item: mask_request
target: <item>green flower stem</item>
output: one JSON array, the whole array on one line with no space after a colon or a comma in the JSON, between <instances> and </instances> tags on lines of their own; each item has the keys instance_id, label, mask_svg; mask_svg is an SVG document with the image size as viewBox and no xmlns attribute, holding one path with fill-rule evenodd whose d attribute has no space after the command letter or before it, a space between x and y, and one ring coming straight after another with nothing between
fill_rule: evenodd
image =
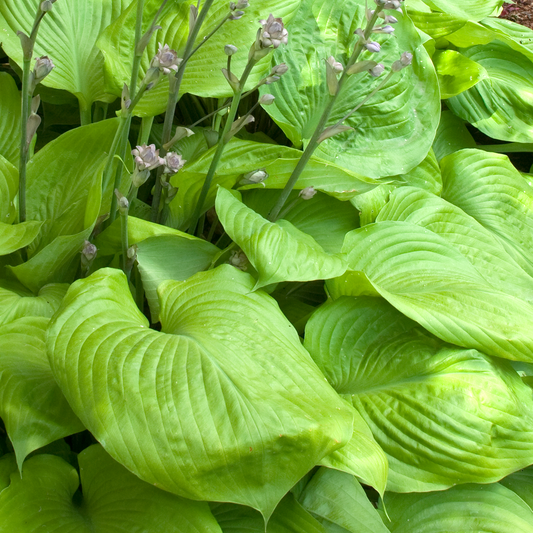
<instances>
[{"instance_id":1,"label":"green flower stem","mask_svg":"<svg viewBox=\"0 0 533 533\"><path fill-rule=\"evenodd\" d=\"M228 135L235 119L246 81L257 61L250 59L247 64L240 80L239 89L235 92L230 109L227 116L224 128L220 136L217 148L208 171L194 211L191 220L188 232L194 234L200 216L214 175L226 145L229 141Z\"/></svg>"},{"instance_id":2,"label":"green flower stem","mask_svg":"<svg viewBox=\"0 0 533 533\"><path fill-rule=\"evenodd\" d=\"M141 125L137 141L137 145L143 145L148 144L149 139L151 132L152 127L155 117L143 117L141 120Z\"/></svg>"},{"instance_id":3,"label":"green flower stem","mask_svg":"<svg viewBox=\"0 0 533 533\"><path fill-rule=\"evenodd\" d=\"M128 258L127 253L129 248L128 235L128 210L124 210L124 212L120 211L121 229L122 258L122 268L129 281L131 271L128 267Z\"/></svg>"},{"instance_id":4,"label":"green flower stem","mask_svg":"<svg viewBox=\"0 0 533 533\"><path fill-rule=\"evenodd\" d=\"M297 181L318 145L318 140L320 136L325 128L335 104L336 100L347 80L348 76L346 72L358 59L363 49L364 45L362 39L359 39L354 48L354 50L339 80L338 87L336 94L330 97L317 126L305 150L297 164L275 205L268 215L268 220L273 222L279 218L279 214L287 200ZM372 17L368 22L364 34L365 39L368 39L371 34L379 15L379 9L376 9Z\"/></svg>"},{"instance_id":5,"label":"green flower stem","mask_svg":"<svg viewBox=\"0 0 533 533\"><path fill-rule=\"evenodd\" d=\"M95 123L106 119L108 110L108 103L98 101L95 103L95 107L93 115L93 122Z\"/></svg>"},{"instance_id":6,"label":"green flower stem","mask_svg":"<svg viewBox=\"0 0 533 533\"><path fill-rule=\"evenodd\" d=\"M208 12L212 5L214 0L207 0L199 13L192 30L189 35L187 40L183 59L179 66L174 78L170 78L169 92L163 128L161 146L161 154L163 157L167 151L162 147L169 142L171 138L172 126L179 97L179 92L186 65L191 56L194 49L194 44ZM151 220L156 223L159 219L159 207L161 199L162 186L160 179L161 174L158 170L156 177L151 213ZM202 42L202 44L206 42L205 38Z\"/></svg>"},{"instance_id":7,"label":"green flower stem","mask_svg":"<svg viewBox=\"0 0 533 533\"><path fill-rule=\"evenodd\" d=\"M30 91L30 71L33 52L39 26L45 14L40 8L40 1L29 38L29 45L26 49L23 45L23 67L21 97L21 129L20 148L19 171L19 192L18 196L19 212L19 223L26 222L26 170L28 158L29 148L27 141L27 122L29 117L30 103L32 96L32 91Z\"/></svg>"}]
</instances>

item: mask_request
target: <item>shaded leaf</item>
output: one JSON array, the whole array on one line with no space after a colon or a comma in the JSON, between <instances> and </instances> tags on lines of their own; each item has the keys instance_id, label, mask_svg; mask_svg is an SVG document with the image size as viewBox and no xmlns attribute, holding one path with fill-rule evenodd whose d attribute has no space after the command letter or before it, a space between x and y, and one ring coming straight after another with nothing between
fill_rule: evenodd
<instances>
[{"instance_id":1,"label":"shaded leaf","mask_svg":"<svg viewBox=\"0 0 533 533\"><path fill-rule=\"evenodd\" d=\"M0 72L0 93L2 97L0 104L0 155L10 162L14 166L18 167L19 161L20 136L21 120L21 106L20 93L13 78L5 72Z\"/></svg>"}]
</instances>

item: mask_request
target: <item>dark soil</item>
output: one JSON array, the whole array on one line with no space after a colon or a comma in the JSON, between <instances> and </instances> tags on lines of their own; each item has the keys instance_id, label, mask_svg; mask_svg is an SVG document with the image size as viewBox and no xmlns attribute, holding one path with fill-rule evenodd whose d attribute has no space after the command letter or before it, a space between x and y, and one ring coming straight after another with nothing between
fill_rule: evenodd
<instances>
[{"instance_id":1,"label":"dark soil","mask_svg":"<svg viewBox=\"0 0 533 533\"><path fill-rule=\"evenodd\" d=\"M505 4L504 9L500 17L520 24L532 29L533 29L533 0L515 0L516 4Z\"/></svg>"}]
</instances>

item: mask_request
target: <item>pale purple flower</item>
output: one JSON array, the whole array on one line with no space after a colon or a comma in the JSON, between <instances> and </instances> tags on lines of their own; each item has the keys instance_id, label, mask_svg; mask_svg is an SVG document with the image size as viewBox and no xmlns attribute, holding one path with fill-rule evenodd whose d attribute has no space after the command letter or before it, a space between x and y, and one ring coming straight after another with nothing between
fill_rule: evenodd
<instances>
[{"instance_id":1,"label":"pale purple flower","mask_svg":"<svg viewBox=\"0 0 533 533\"><path fill-rule=\"evenodd\" d=\"M316 195L316 191L317 192L313 186L310 186L305 188L300 191L299 196L300 197L304 200L308 200L312 198Z\"/></svg>"},{"instance_id":2,"label":"pale purple flower","mask_svg":"<svg viewBox=\"0 0 533 533\"><path fill-rule=\"evenodd\" d=\"M374 33L391 34L395 31L393 27L389 25L385 25L383 26L377 26L373 28L372 32Z\"/></svg>"},{"instance_id":3,"label":"pale purple flower","mask_svg":"<svg viewBox=\"0 0 533 533\"><path fill-rule=\"evenodd\" d=\"M169 47L167 44L163 46L160 42L158 52L151 61L150 66L154 68L159 68L165 74L169 74L173 71L177 71L179 65L183 60L177 56L177 52Z\"/></svg>"},{"instance_id":4,"label":"pale purple flower","mask_svg":"<svg viewBox=\"0 0 533 533\"><path fill-rule=\"evenodd\" d=\"M165 155L164 162L164 167L163 174L175 174L183 167L186 162L182 157L182 156L174 152L169 152Z\"/></svg>"},{"instance_id":5,"label":"pale purple flower","mask_svg":"<svg viewBox=\"0 0 533 533\"><path fill-rule=\"evenodd\" d=\"M393 63L391 68L393 72L398 72L412 63L413 55L412 53L408 52L404 52L401 56L399 60L398 60Z\"/></svg>"},{"instance_id":6,"label":"pale purple flower","mask_svg":"<svg viewBox=\"0 0 533 533\"><path fill-rule=\"evenodd\" d=\"M140 171L145 170L151 170L165 164L165 159L159 157L159 150L152 144L148 145L137 146L136 149L132 150L132 154L137 167Z\"/></svg>"},{"instance_id":7,"label":"pale purple flower","mask_svg":"<svg viewBox=\"0 0 533 533\"><path fill-rule=\"evenodd\" d=\"M377 53L380 52L381 48L379 43L372 41L365 43L365 46L367 50L373 53Z\"/></svg>"},{"instance_id":8,"label":"pale purple flower","mask_svg":"<svg viewBox=\"0 0 533 533\"><path fill-rule=\"evenodd\" d=\"M259 20L260 24L263 26L259 38L261 44L263 48L267 48L271 46L274 48L278 48L282 44L287 44L288 40L288 33L283 24L282 18L275 18L271 13L267 20Z\"/></svg>"},{"instance_id":9,"label":"pale purple flower","mask_svg":"<svg viewBox=\"0 0 533 533\"><path fill-rule=\"evenodd\" d=\"M52 70L55 66L52 61L48 56L44 56L37 58L33 72L34 83L37 84L41 82Z\"/></svg>"}]
</instances>

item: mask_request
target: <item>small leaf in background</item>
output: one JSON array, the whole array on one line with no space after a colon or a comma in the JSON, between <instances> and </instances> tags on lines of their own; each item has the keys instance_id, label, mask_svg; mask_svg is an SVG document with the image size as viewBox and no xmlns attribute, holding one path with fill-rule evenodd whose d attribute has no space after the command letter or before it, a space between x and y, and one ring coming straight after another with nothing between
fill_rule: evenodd
<instances>
[{"instance_id":1,"label":"small leaf in background","mask_svg":"<svg viewBox=\"0 0 533 533\"><path fill-rule=\"evenodd\" d=\"M53 455L37 455L24 462L23 478L15 471L9 455L0 459L0 490L2 487L2 470L10 474L0 495L0 529L1 533L39 531L75 531L79 533L108 533L114 531L163 531L167 533L187 533L195 531L209 533L220 533L220 529L209 510L207 504L185 500L158 489L142 481L113 460L98 444L86 449L78 455L82 492L78 489L80 480L75 469L62 459Z\"/></svg>"},{"instance_id":2,"label":"small leaf in background","mask_svg":"<svg viewBox=\"0 0 533 533\"><path fill-rule=\"evenodd\" d=\"M0 72L0 93L2 96L0 103L0 155L7 160L13 165L17 167L19 163L20 133L21 122L20 118L21 114L20 93L14 80L8 73Z\"/></svg>"},{"instance_id":3,"label":"small leaf in background","mask_svg":"<svg viewBox=\"0 0 533 533\"><path fill-rule=\"evenodd\" d=\"M240 202L238 192L231 192L221 187L218 191L216 203L217 214L226 232L240 247L259 274L255 289L281 281L307 281L332 278L340 275L346 271L346 264L342 254L328 255L311 236L304 233L288 222L282 219L273 224Z\"/></svg>"},{"instance_id":4,"label":"small leaf in background","mask_svg":"<svg viewBox=\"0 0 533 533\"><path fill-rule=\"evenodd\" d=\"M36 295L31 292L19 283L11 280L0 280L0 324L7 324L23 317L45 317L50 318L58 308L68 288L68 284L52 284L42 287Z\"/></svg>"},{"instance_id":5,"label":"small leaf in background","mask_svg":"<svg viewBox=\"0 0 533 533\"><path fill-rule=\"evenodd\" d=\"M15 451L19 470L27 455L33 451L63 437L82 431L84 427L68 405L52 374L46 352L45 336L49 318L21 318L0 327L0 414L5 424L7 432Z\"/></svg>"},{"instance_id":6,"label":"small leaf in background","mask_svg":"<svg viewBox=\"0 0 533 533\"><path fill-rule=\"evenodd\" d=\"M7 255L31 244L38 234L44 222L36 221L27 221L21 224L10 225L0 222L0 255Z\"/></svg>"},{"instance_id":7,"label":"small leaf in background","mask_svg":"<svg viewBox=\"0 0 533 533\"><path fill-rule=\"evenodd\" d=\"M533 514L529 505L515 493L498 483L490 485L469 485L453 488L448 491L423 494L402 494L386 493L384 503L391 521L388 525L390 532L412 533L431 532L461 533L468 532L505 533L513 531L527 533L533 533Z\"/></svg>"},{"instance_id":8,"label":"small leaf in background","mask_svg":"<svg viewBox=\"0 0 533 533\"><path fill-rule=\"evenodd\" d=\"M389 475L387 489L397 492L441 490L462 483L490 483L533 462L532 399L530 389L524 384L508 362L489 357L474 350L464 350L438 340L396 310L382 299L343 297L320 308L306 325L305 345L328 380L341 396L352 402L369 426L376 440L386 453L389 461Z\"/></svg>"},{"instance_id":9,"label":"small leaf in background","mask_svg":"<svg viewBox=\"0 0 533 533\"><path fill-rule=\"evenodd\" d=\"M18 172L15 166L2 156L0 154L0 222L7 224L14 222L16 218L16 211L14 201L15 198L18 193Z\"/></svg>"},{"instance_id":10,"label":"small leaf in background","mask_svg":"<svg viewBox=\"0 0 533 533\"><path fill-rule=\"evenodd\" d=\"M441 119L434 142L433 147L436 157L439 162L446 156L457 151L468 148L476 148L477 144L465 125L465 121L456 116L450 111L443 111L441 115Z\"/></svg>"},{"instance_id":11,"label":"small leaf in background","mask_svg":"<svg viewBox=\"0 0 533 533\"><path fill-rule=\"evenodd\" d=\"M334 524L342 529L332 531L356 533L388 533L389 530L385 526L380 516L369 500L361 486L354 476L322 467L310 480L299 499L302 506L309 512L320 519L325 525Z\"/></svg>"},{"instance_id":12,"label":"small leaf in background","mask_svg":"<svg viewBox=\"0 0 533 533\"><path fill-rule=\"evenodd\" d=\"M373 98L345 123L355 130L324 141L314 155L350 170L356 170L367 176L375 178L406 173L421 162L429 151L432 134L437 128L440 109L438 81L433 65L416 29L408 17L398 14L394 37L375 35L383 48L379 58L387 68L407 50L414 54L413 65L395 76ZM268 86L268 92L277 98L266 110L295 146L299 147L311 138L327 101L326 77L324 61L329 55L346 64L355 41L353 34L356 28L365 26L365 0L357 0L332 3L328 0L305 0L293 20L289 44L274 53L273 64L286 63L289 69L280 82ZM370 77L353 76L347 82L337 101L330 120L332 125L365 98L380 82ZM262 95L267 89L260 88Z\"/></svg>"},{"instance_id":13,"label":"small leaf in background","mask_svg":"<svg viewBox=\"0 0 533 533\"><path fill-rule=\"evenodd\" d=\"M472 47L461 51L464 56L480 65L486 72L487 76L470 89L448 99L447 105L455 114L471 123L487 135L495 139L520 142L533 142L533 130L531 109L533 105L533 84L532 59L524 55L499 41L494 41L489 44Z\"/></svg>"},{"instance_id":14,"label":"small leaf in background","mask_svg":"<svg viewBox=\"0 0 533 533\"><path fill-rule=\"evenodd\" d=\"M34 52L35 57L50 56L56 67L42 82L45 86L68 91L77 97L81 108L90 111L91 104L96 101L112 102L116 97L107 93L104 84L104 58L101 52L96 46L96 41L101 31L111 23L130 2L129 0L69 0L69 2L55 3L52 11L45 16L41 24ZM33 24L37 3L33 0L4 0L0 6L0 29L2 33L2 47L13 60L22 66L22 50L17 31L23 31L29 36Z\"/></svg>"},{"instance_id":15,"label":"small leaf in background","mask_svg":"<svg viewBox=\"0 0 533 533\"><path fill-rule=\"evenodd\" d=\"M368 225L347 234L343 249L346 255L349 268L345 276L327 282L331 293L335 297L342 295L372 294L371 288L400 311L443 340L468 348L476 348L488 354L510 359L529 362L533 361L533 340L530 333L533 320L533 306L522 300L491 286L459 251L442 237L417 225L406 222L393 222L385 221ZM362 288L356 285L356 281L362 282Z\"/></svg>"},{"instance_id":16,"label":"small leaf in background","mask_svg":"<svg viewBox=\"0 0 533 533\"><path fill-rule=\"evenodd\" d=\"M325 455L345 444L352 436L353 416L350 409L333 391L301 345L298 336L273 299L261 291L253 292L254 279L229 265L192 276L186 282L168 281L159 286L162 332L150 330L146 319L138 310L130 295L125 276L119 271L104 269L72 285L49 330L48 345L53 372L70 404L83 422L113 457L142 478L168 491L194 499L237 502L254 507L268 518L284 494Z\"/></svg>"},{"instance_id":17,"label":"small leaf in background","mask_svg":"<svg viewBox=\"0 0 533 533\"><path fill-rule=\"evenodd\" d=\"M328 533L324 527L296 501L293 495L289 493L280 502L270 519L265 530L265 524L262 516L256 511L250 508L227 503L219 504L211 504L211 509L221 528L223 533Z\"/></svg>"},{"instance_id":18,"label":"small leaf in background","mask_svg":"<svg viewBox=\"0 0 533 533\"><path fill-rule=\"evenodd\" d=\"M212 244L201 239L191 239L189 235L185 238L178 235L161 235L148 238L139 243L137 249L137 258L139 271L141 275L143 285L150 308L152 323L158 322L160 307L157 289L162 282L168 280L183 281L200 271L207 269L214 257L220 250Z\"/></svg>"}]
</instances>

